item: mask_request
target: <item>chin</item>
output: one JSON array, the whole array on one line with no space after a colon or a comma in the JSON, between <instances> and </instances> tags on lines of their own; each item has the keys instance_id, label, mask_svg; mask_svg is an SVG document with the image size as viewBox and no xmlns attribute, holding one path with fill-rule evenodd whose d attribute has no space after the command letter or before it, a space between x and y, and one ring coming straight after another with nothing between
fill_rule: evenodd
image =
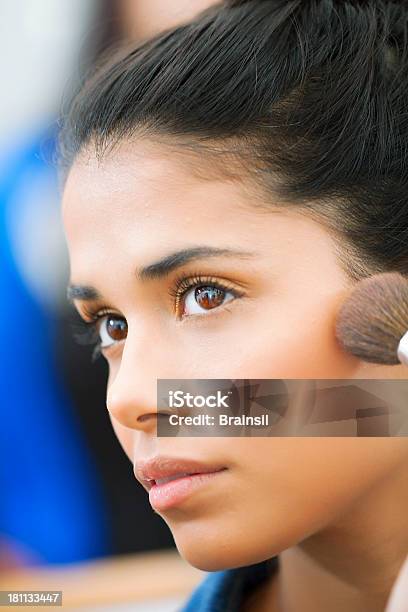
<instances>
[{"instance_id":1,"label":"chin","mask_svg":"<svg viewBox=\"0 0 408 612\"><path fill-rule=\"evenodd\" d=\"M177 547L180 554L183 559L192 566L200 570L208 572L213 572L235 568L251 564L252 562L247 562L243 560L246 557L241 555L237 556L229 551L222 551L220 546L217 548L207 546L203 547L194 546L190 544L185 546L180 545L176 542Z\"/></svg>"},{"instance_id":2,"label":"chin","mask_svg":"<svg viewBox=\"0 0 408 612\"><path fill-rule=\"evenodd\" d=\"M251 565L268 559L280 553L285 547L278 544L274 545L262 538L262 543L258 542L253 538L248 525L235 531L231 530L231 526L217 527L206 525L192 521L176 527L172 526L172 532L179 553L189 564L203 571L211 572Z\"/></svg>"}]
</instances>

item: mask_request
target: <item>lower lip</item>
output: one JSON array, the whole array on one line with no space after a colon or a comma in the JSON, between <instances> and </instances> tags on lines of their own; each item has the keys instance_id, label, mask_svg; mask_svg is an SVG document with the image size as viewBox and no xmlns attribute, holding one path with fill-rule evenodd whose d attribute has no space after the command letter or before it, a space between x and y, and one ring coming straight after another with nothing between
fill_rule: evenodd
<instances>
[{"instance_id":1,"label":"lower lip","mask_svg":"<svg viewBox=\"0 0 408 612\"><path fill-rule=\"evenodd\" d=\"M178 505L193 493L208 484L210 484L213 479L218 477L226 469L222 469L214 472L194 474L176 479L160 485L155 484L149 491L149 500L152 507L158 511L163 511Z\"/></svg>"}]
</instances>

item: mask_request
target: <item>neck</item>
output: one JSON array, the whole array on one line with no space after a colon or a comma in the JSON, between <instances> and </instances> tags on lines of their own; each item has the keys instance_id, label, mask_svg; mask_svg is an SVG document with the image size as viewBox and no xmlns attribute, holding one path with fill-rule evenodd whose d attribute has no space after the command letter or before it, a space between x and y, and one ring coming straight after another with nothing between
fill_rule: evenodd
<instances>
[{"instance_id":1,"label":"neck","mask_svg":"<svg viewBox=\"0 0 408 612\"><path fill-rule=\"evenodd\" d=\"M276 612L315 612L319 610L329 610L333 612L384 612L393 584L406 557L408 546L408 471L405 467L385 479L362 498L344 515L333 524L285 551L279 555L280 565L279 571L259 595L255 611L260 612L266 610Z\"/></svg>"}]
</instances>

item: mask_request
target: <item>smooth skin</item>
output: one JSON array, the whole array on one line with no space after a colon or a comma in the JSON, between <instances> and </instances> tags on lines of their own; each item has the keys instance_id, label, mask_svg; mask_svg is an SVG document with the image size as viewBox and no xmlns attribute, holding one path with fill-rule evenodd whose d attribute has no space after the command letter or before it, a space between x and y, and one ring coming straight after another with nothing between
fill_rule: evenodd
<instances>
[{"instance_id":1,"label":"smooth skin","mask_svg":"<svg viewBox=\"0 0 408 612\"><path fill-rule=\"evenodd\" d=\"M385 612L403 612L407 609L408 595L408 555L400 571L392 590L392 593Z\"/></svg>"},{"instance_id":2,"label":"smooth skin","mask_svg":"<svg viewBox=\"0 0 408 612\"><path fill-rule=\"evenodd\" d=\"M181 555L194 566L211 571L255 563L280 554L281 570L248 600L245 609L253 612L382 611L408 549L408 438L287 438L156 438L156 379L160 378L407 378L408 372L403 366L387 367L364 364L340 350L333 333L337 307L352 284L338 261L333 238L321 224L293 210L289 211L271 201L269 213L254 206L260 193L251 195L252 184L219 176L202 178L193 170L197 161L161 143L134 138L135 142L122 142L98 161L91 145L75 161L66 181L63 199L63 217L71 261L71 284L94 287L101 296L94 300L74 299L75 307L87 321L91 312L101 314L99 328L109 369L107 404L114 430L126 454L133 463L161 454L223 465L228 469L179 505L161 513L172 532ZM201 247L238 250L246 255L213 255L191 261L163 276L145 279L136 272L179 250ZM174 298L175 279L199 274L228 287L214 308L196 300L195 284L182 298ZM107 312L120 329L107 325Z\"/></svg>"}]
</instances>

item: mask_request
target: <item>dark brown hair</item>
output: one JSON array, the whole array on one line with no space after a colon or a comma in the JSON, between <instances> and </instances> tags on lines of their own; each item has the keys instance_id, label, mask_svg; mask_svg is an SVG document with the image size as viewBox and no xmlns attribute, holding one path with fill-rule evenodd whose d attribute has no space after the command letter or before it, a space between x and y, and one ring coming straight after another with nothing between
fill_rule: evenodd
<instances>
[{"instance_id":1,"label":"dark brown hair","mask_svg":"<svg viewBox=\"0 0 408 612\"><path fill-rule=\"evenodd\" d=\"M356 279L376 271L396 270L408 274L408 10L403 2L380 0L248 0L224 3L203 13L193 22L168 31L111 61L86 82L64 120L61 151L67 169L82 149L91 144L100 154L120 140L143 136L171 138L180 145L193 146L207 155L225 153L225 160L241 160L258 184L275 200L313 216L325 224L338 239L340 258L350 276Z\"/></svg>"}]
</instances>

